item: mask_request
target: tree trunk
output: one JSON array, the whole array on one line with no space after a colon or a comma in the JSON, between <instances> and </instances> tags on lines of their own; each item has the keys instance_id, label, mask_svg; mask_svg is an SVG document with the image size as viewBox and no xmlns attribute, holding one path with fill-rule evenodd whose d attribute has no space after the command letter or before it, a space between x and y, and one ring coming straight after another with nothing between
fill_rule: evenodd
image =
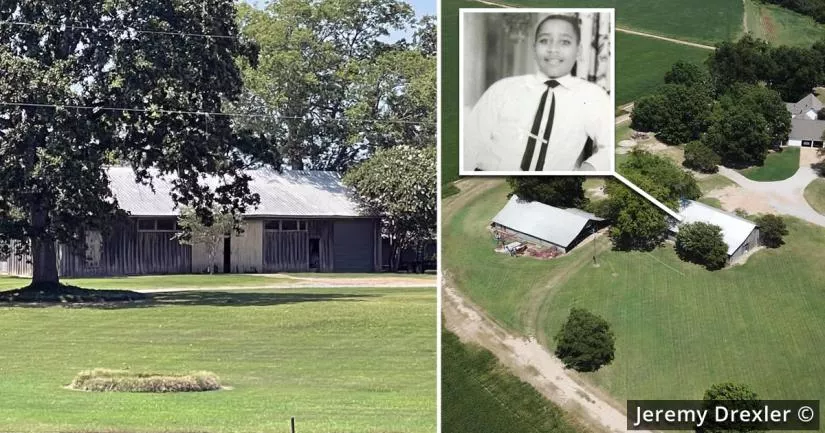
<instances>
[{"instance_id":1,"label":"tree trunk","mask_svg":"<svg viewBox=\"0 0 825 433\"><path fill-rule=\"evenodd\" d=\"M32 242L32 284L50 283L57 284L59 281L57 265L57 257L56 253L55 242L51 240L35 239Z\"/></svg>"}]
</instances>

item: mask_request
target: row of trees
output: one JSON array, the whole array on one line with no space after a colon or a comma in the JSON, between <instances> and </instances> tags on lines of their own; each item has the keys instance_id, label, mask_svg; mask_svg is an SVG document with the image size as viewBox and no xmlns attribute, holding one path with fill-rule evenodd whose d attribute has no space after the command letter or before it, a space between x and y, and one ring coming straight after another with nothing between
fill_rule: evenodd
<instances>
[{"instance_id":1,"label":"row of trees","mask_svg":"<svg viewBox=\"0 0 825 433\"><path fill-rule=\"evenodd\" d=\"M675 144L689 143L685 150L685 166L706 172L714 172L718 163L734 166L762 165L770 147L776 147L787 141L790 131L791 117L777 91L755 83L733 82L722 87L719 93L715 93L712 84L715 77L696 64L677 62L665 76L665 84L658 92L637 101L632 114L632 127L639 131L657 131L657 138L664 143Z\"/></svg>"},{"instance_id":2,"label":"row of trees","mask_svg":"<svg viewBox=\"0 0 825 433\"><path fill-rule=\"evenodd\" d=\"M264 10L226 0L194 2L187 0L87 0L70 3L15 0L0 4L0 19L36 25L0 25L0 106L0 254L32 252L33 283L57 284L56 242L82 247L84 230L106 230L119 211L109 188L105 166L116 162L133 166L139 182L150 183L152 173L175 174L171 194L176 204L190 208L204 223L211 224L213 210L236 215L259 201L250 191L245 170L255 165L344 171L371 157L377 150L403 145L419 149L435 147L435 21L432 16L416 22L411 7L399 0L273 2ZM420 161L397 158L391 172L401 177ZM414 34L410 41L386 42L389 32L406 29ZM214 175L222 184L212 188L201 183L204 175ZM435 231L435 221L427 211L419 218ZM427 231L416 229L411 232L387 234L394 237L416 236ZM431 190L434 209L435 181L412 188ZM377 209L367 199L364 209Z\"/></svg>"}]
</instances>

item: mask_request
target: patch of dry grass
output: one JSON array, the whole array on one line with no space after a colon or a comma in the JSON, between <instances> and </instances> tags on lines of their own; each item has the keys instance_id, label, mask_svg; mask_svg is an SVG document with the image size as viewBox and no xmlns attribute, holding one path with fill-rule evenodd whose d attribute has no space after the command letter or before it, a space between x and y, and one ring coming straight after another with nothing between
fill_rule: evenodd
<instances>
[{"instance_id":1,"label":"patch of dry grass","mask_svg":"<svg viewBox=\"0 0 825 433\"><path fill-rule=\"evenodd\" d=\"M136 373L125 370L115 370L98 368L80 372L68 387L72 389L99 392L148 392L155 393L178 392L193 392L217 390L221 388L219 379L214 373L203 371L182 375L166 375L146 373Z\"/></svg>"}]
</instances>

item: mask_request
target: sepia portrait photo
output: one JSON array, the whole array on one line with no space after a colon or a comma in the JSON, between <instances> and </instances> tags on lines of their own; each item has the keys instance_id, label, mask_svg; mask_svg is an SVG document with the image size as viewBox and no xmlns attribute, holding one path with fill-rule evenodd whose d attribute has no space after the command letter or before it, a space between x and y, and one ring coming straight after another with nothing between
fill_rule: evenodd
<instances>
[{"instance_id":1,"label":"sepia portrait photo","mask_svg":"<svg viewBox=\"0 0 825 433\"><path fill-rule=\"evenodd\" d=\"M522 175L551 174L612 174L614 163L614 9L524 9L508 11L483 9L462 9L459 17L460 75L460 174L465 175L483 174Z\"/></svg>"}]
</instances>

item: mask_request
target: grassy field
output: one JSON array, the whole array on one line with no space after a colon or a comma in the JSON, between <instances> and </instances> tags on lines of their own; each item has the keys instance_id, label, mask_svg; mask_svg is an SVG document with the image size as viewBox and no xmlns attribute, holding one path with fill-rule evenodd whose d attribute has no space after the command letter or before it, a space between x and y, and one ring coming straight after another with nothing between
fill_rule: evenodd
<instances>
[{"instance_id":1,"label":"grassy field","mask_svg":"<svg viewBox=\"0 0 825 433\"><path fill-rule=\"evenodd\" d=\"M744 0L745 6L745 15L749 30L754 36L768 41L775 45L786 45L807 47L825 36L825 26L819 24L811 17L771 4L762 3L757 0Z\"/></svg>"},{"instance_id":2,"label":"grassy field","mask_svg":"<svg viewBox=\"0 0 825 433\"><path fill-rule=\"evenodd\" d=\"M702 178L698 178L697 182L701 190L702 194L707 194L711 191L724 188L730 186L736 185L733 181L722 175L718 174L714 174Z\"/></svg>"},{"instance_id":3,"label":"grassy field","mask_svg":"<svg viewBox=\"0 0 825 433\"><path fill-rule=\"evenodd\" d=\"M807 202L818 212L825 215L825 179L819 178L807 185L804 191L804 196Z\"/></svg>"},{"instance_id":4,"label":"grassy field","mask_svg":"<svg viewBox=\"0 0 825 433\"><path fill-rule=\"evenodd\" d=\"M387 288L303 289L182 292L159 295L157 304L120 308L0 307L3 342L0 352L0 431L54 432L59 431L112 432L288 432L290 416L296 416L298 432L433 432L436 428L436 293L434 289ZM215 372L231 390L173 394L91 393L63 389L79 371L96 367L123 368L138 372L175 373L204 370Z\"/></svg>"},{"instance_id":5,"label":"grassy field","mask_svg":"<svg viewBox=\"0 0 825 433\"><path fill-rule=\"evenodd\" d=\"M799 167L799 162L800 148L794 147L785 147L782 152L775 152L769 153L765 160L764 165L759 167L752 167L738 171L743 175L749 179L756 181L767 181L765 182L785 180L789 178L795 174Z\"/></svg>"},{"instance_id":6,"label":"grassy field","mask_svg":"<svg viewBox=\"0 0 825 433\"><path fill-rule=\"evenodd\" d=\"M452 333L442 331L442 433L473 433L477 432L494 433L526 432L547 433L582 433L588 430L571 419L567 414L547 400L533 388L508 372L506 368L497 362L492 354L481 348L465 345Z\"/></svg>"},{"instance_id":7,"label":"grassy field","mask_svg":"<svg viewBox=\"0 0 825 433\"><path fill-rule=\"evenodd\" d=\"M247 287L288 284L296 282L292 279L282 277L246 274L220 274L210 275L188 274L184 275L168 275L134 276L102 278L60 278L62 283L86 288L103 289L121 289L125 290L165 288L208 288L228 286L241 287ZM6 277L0 276L0 291L23 287L30 283L30 278L24 277Z\"/></svg>"},{"instance_id":8,"label":"grassy field","mask_svg":"<svg viewBox=\"0 0 825 433\"><path fill-rule=\"evenodd\" d=\"M742 34L743 3L739 0L672 0L664 3L653 0L561 0L554 1L550 6L546 0L505 0L504 3L532 7L597 7L616 8L616 25L620 27L691 41L709 44L716 42L735 39Z\"/></svg>"},{"instance_id":9,"label":"grassy field","mask_svg":"<svg viewBox=\"0 0 825 433\"><path fill-rule=\"evenodd\" d=\"M649 253L608 251L598 254L599 268L588 264L572 269L565 265L578 254L589 254L581 248L561 260L538 262L523 258L496 258L490 247L485 247L486 235L482 224L498 209L504 188L488 191L454 214L454 219L445 222L445 269L462 277L456 286L503 324L522 331L524 327L520 314L526 304L539 302L544 335L555 335L572 306L587 308L609 320L616 335L617 347L615 362L597 373L584 376L618 399L698 399L711 384L724 381L748 382L762 398L788 399L795 398L825 399L825 378L815 373L825 368L825 294L821 247L825 242L825 229L786 217L790 233L781 249L759 251L744 264L713 273L678 259L669 245ZM449 247L458 235L467 240L459 247ZM557 279L562 272L567 278Z\"/></svg>"}]
</instances>

